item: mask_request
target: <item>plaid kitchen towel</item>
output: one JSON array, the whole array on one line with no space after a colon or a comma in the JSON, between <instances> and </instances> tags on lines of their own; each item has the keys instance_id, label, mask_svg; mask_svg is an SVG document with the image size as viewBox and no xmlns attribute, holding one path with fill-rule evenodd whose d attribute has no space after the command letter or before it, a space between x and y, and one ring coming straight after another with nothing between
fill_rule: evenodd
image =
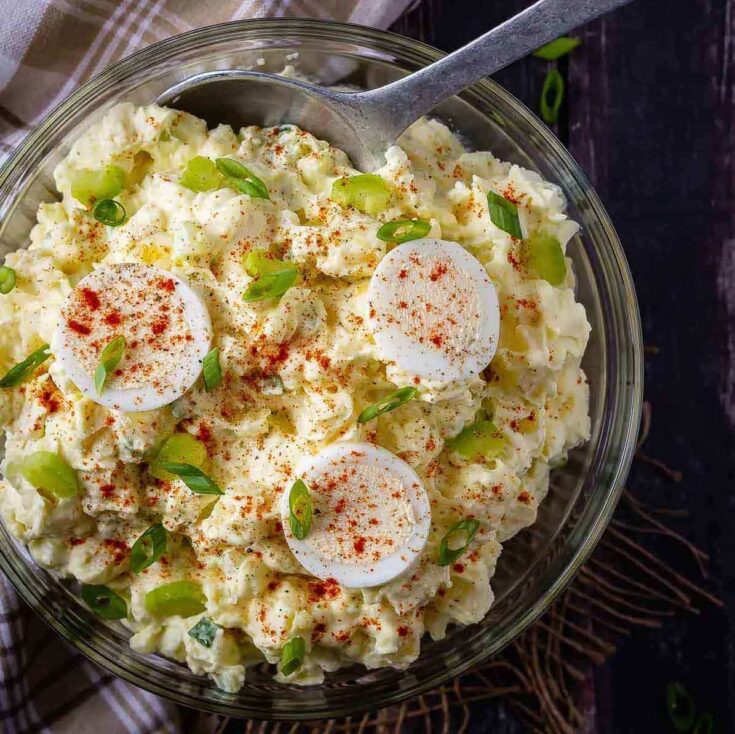
<instances>
[{"instance_id":1,"label":"plaid kitchen towel","mask_svg":"<svg viewBox=\"0 0 735 734\"><path fill-rule=\"evenodd\" d=\"M0 0L0 160L5 157L33 126L84 81L112 63L147 44L214 22L257 17L315 17L387 28L413 0ZM215 732L219 719L183 709L128 684L91 663L69 647L23 604L5 578L0 575L0 734L194 734Z\"/></svg>"},{"instance_id":2,"label":"plaid kitchen towel","mask_svg":"<svg viewBox=\"0 0 735 734\"><path fill-rule=\"evenodd\" d=\"M249 18L276 17L308 17L335 20L385 28L396 20L413 0L0 0L0 161L31 128L80 84L113 62L153 42L215 22Z\"/></svg>"}]
</instances>

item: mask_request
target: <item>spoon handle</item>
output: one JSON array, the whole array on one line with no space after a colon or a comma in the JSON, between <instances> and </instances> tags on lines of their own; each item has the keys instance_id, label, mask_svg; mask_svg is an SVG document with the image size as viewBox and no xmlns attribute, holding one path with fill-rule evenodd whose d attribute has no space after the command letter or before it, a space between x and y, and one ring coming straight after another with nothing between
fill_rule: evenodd
<instances>
[{"instance_id":1,"label":"spoon handle","mask_svg":"<svg viewBox=\"0 0 735 734\"><path fill-rule=\"evenodd\" d=\"M362 104L367 104L380 113L384 125L391 128L391 142L413 122L436 107L439 103L480 79L523 57L566 32L626 3L631 0L539 0L535 4L446 57L402 79L370 92L360 94Z\"/></svg>"}]
</instances>

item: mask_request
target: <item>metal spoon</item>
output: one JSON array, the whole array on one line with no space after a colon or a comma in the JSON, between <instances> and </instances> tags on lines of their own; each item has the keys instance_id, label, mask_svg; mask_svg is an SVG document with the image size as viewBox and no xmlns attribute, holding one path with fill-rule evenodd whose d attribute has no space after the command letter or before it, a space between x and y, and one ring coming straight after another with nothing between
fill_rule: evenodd
<instances>
[{"instance_id":1,"label":"metal spoon","mask_svg":"<svg viewBox=\"0 0 735 734\"><path fill-rule=\"evenodd\" d=\"M224 121L241 125L249 124L272 125L283 123L294 124L346 151L356 168L363 171L372 171L384 164L384 153L405 129L422 116L430 112L441 102L485 76L493 73L570 30L624 4L630 0L539 0L535 4L448 56L406 77L380 88L364 92L343 92L272 74L236 69L207 72L193 76L169 88L156 99L157 103L189 112L214 125Z\"/></svg>"}]
</instances>

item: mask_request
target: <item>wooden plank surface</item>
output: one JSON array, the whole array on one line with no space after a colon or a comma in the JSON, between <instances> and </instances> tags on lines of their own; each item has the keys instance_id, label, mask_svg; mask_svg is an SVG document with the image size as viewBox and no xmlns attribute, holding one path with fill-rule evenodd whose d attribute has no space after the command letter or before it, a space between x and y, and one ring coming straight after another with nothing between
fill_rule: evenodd
<instances>
[{"instance_id":1,"label":"wooden plank surface","mask_svg":"<svg viewBox=\"0 0 735 734\"><path fill-rule=\"evenodd\" d=\"M689 509L690 517L672 521L712 557L710 587L726 601L727 611L705 609L699 618L674 618L659 631L635 633L588 683L593 712L590 732L671 732L662 708L662 695L668 680L681 680L692 692L700 706L713 711L717 732L735 731L735 443L735 199L734 195L735 111L733 106L735 1L730 0L635 0L632 4L578 32L584 43L559 67L567 79L567 107L556 132L592 180L619 231L637 286L646 342L658 350L646 363L646 396L653 406L653 429L647 451L685 473L681 484L671 483L645 465L635 464L629 483L651 505ZM394 26L394 30L451 51L530 3L517 0L427 0ZM534 110L545 70L536 59L524 59L493 77ZM471 733L522 731L496 703L474 711ZM666 561L692 573L685 556L661 545Z\"/></svg>"}]
</instances>

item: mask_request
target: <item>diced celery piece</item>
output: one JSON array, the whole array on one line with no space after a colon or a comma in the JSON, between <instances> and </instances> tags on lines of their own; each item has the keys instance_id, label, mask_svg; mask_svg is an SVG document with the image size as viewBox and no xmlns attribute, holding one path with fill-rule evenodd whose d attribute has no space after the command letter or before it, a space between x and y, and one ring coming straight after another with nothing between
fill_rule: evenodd
<instances>
[{"instance_id":1,"label":"diced celery piece","mask_svg":"<svg viewBox=\"0 0 735 734\"><path fill-rule=\"evenodd\" d=\"M206 598L199 583L187 580L183 580L162 585L153 589L146 594L144 600L145 609L151 614L159 617L176 616L188 617L205 611Z\"/></svg>"},{"instance_id":2,"label":"diced celery piece","mask_svg":"<svg viewBox=\"0 0 735 734\"><path fill-rule=\"evenodd\" d=\"M256 277L279 271L286 269L295 269L295 265L291 262L287 262L276 258L269 257L266 251L261 249L256 249L247 253L243 260L243 264L246 271L251 277Z\"/></svg>"},{"instance_id":3,"label":"diced celery piece","mask_svg":"<svg viewBox=\"0 0 735 734\"><path fill-rule=\"evenodd\" d=\"M505 441L493 422L488 420L479 420L465 428L454 438L447 442L447 446L458 453L464 458L472 462L480 462L492 460L499 457L505 448Z\"/></svg>"},{"instance_id":4,"label":"diced celery piece","mask_svg":"<svg viewBox=\"0 0 735 734\"><path fill-rule=\"evenodd\" d=\"M531 276L545 280L553 286L562 285L566 275L566 263L560 242L553 236L542 233L537 233L524 242L528 272Z\"/></svg>"},{"instance_id":5,"label":"diced celery piece","mask_svg":"<svg viewBox=\"0 0 735 734\"><path fill-rule=\"evenodd\" d=\"M75 472L62 457L55 453L48 451L38 451L22 459L20 470L23 477L38 490L46 490L61 500L75 496L78 492L78 480Z\"/></svg>"},{"instance_id":6,"label":"diced celery piece","mask_svg":"<svg viewBox=\"0 0 735 734\"><path fill-rule=\"evenodd\" d=\"M0 267L0 294L8 294L14 289L16 282L16 273L14 269L4 265Z\"/></svg>"},{"instance_id":7,"label":"diced celery piece","mask_svg":"<svg viewBox=\"0 0 735 734\"><path fill-rule=\"evenodd\" d=\"M331 199L342 206L352 206L364 213L371 215L376 215L384 211L388 208L391 198L391 190L388 184L379 176L375 174L359 174L354 176L341 178L335 181L332 186Z\"/></svg>"},{"instance_id":8,"label":"diced celery piece","mask_svg":"<svg viewBox=\"0 0 735 734\"><path fill-rule=\"evenodd\" d=\"M188 433L176 433L168 438L164 443L149 468L150 473L156 478L168 481L176 480L176 476L163 469L162 463L177 463L189 464L198 468L202 467L207 457L207 449L203 443Z\"/></svg>"},{"instance_id":9,"label":"diced celery piece","mask_svg":"<svg viewBox=\"0 0 735 734\"><path fill-rule=\"evenodd\" d=\"M125 178L125 171L117 165L109 165L101 169L81 169L76 172L71 182L71 195L85 206L89 206L102 199L112 199L123 189Z\"/></svg>"},{"instance_id":10,"label":"diced celery piece","mask_svg":"<svg viewBox=\"0 0 735 734\"><path fill-rule=\"evenodd\" d=\"M181 185L195 192L201 192L211 190L220 187L223 182L222 177L218 171L215 163L212 159L202 156L196 156L189 161L179 180Z\"/></svg>"}]
</instances>

